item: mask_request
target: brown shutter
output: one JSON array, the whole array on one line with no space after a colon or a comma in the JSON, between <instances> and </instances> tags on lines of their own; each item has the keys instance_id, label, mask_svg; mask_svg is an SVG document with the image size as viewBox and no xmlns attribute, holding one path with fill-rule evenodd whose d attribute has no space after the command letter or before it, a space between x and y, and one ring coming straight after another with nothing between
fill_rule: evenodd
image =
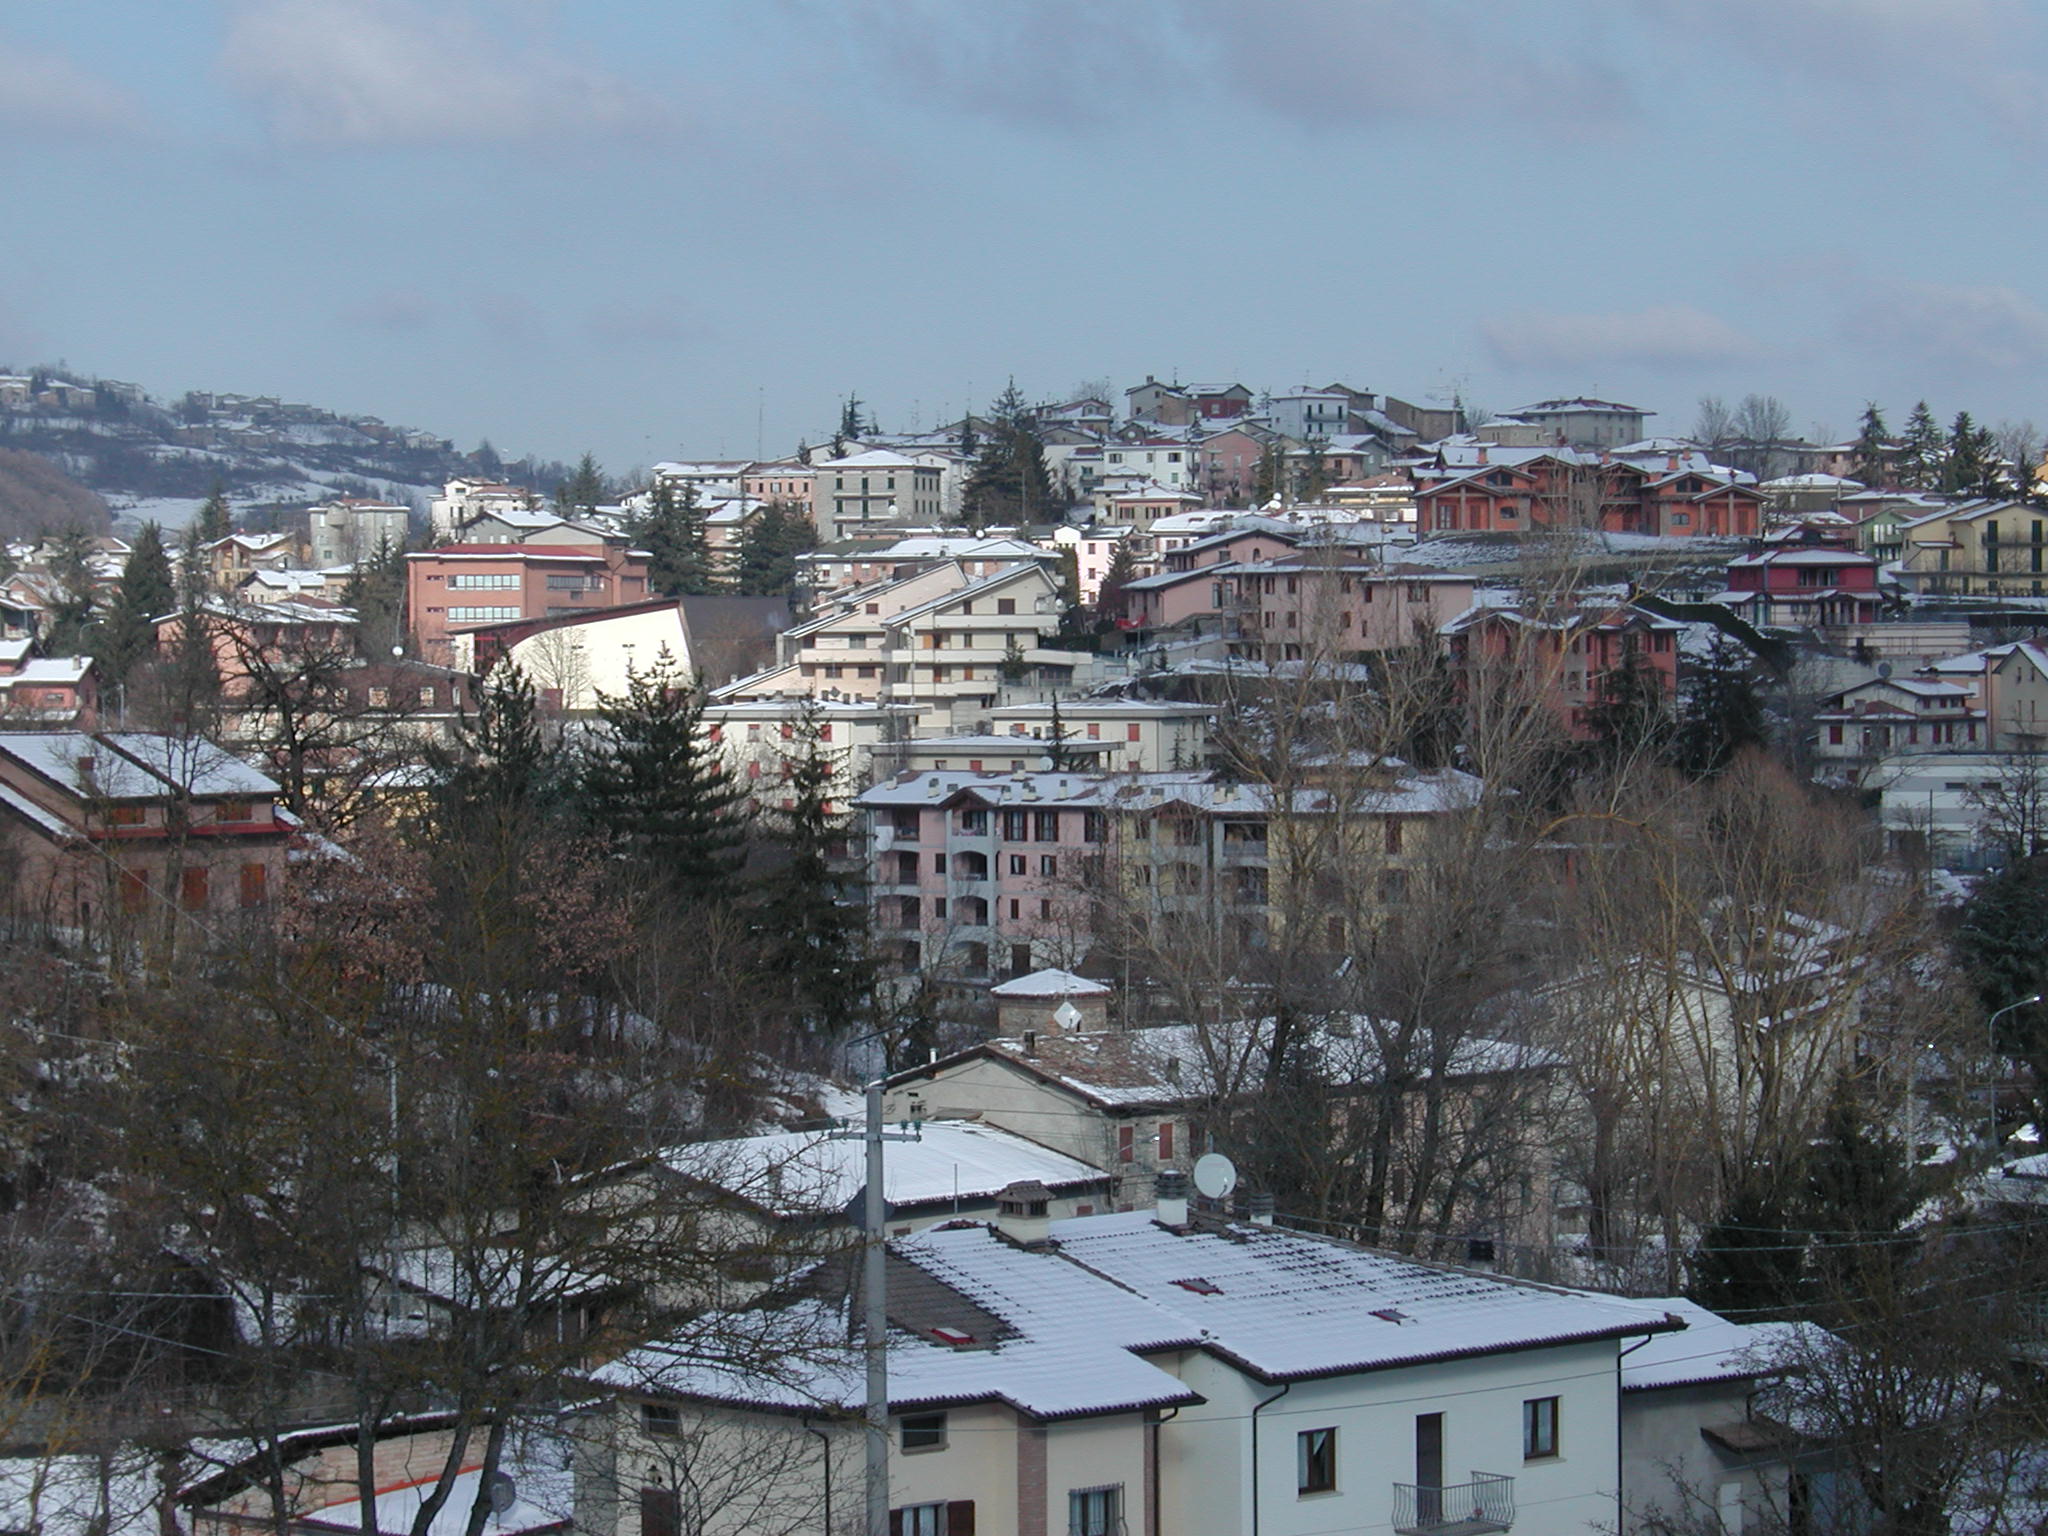
<instances>
[{"instance_id":1,"label":"brown shutter","mask_svg":"<svg viewBox=\"0 0 2048 1536\"><path fill-rule=\"evenodd\" d=\"M889 1513L889 1536L903 1536L903 1508L892 1508Z\"/></svg>"},{"instance_id":2,"label":"brown shutter","mask_svg":"<svg viewBox=\"0 0 2048 1536\"><path fill-rule=\"evenodd\" d=\"M973 1500L951 1501L947 1506L945 1536L975 1536L975 1506Z\"/></svg>"}]
</instances>

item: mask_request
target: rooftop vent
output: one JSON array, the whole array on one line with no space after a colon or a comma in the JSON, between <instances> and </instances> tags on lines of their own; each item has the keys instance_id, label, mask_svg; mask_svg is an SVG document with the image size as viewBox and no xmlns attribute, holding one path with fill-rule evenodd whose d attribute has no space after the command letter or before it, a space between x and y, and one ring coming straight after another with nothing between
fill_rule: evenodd
<instances>
[{"instance_id":1,"label":"rooftop vent","mask_svg":"<svg viewBox=\"0 0 2048 1536\"><path fill-rule=\"evenodd\" d=\"M1049 1237L1049 1206L1052 1191L1036 1179L1012 1182L998 1193L996 1230L999 1235L1022 1247L1045 1246Z\"/></svg>"},{"instance_id":2,"label":"rooftop vent","mask_svg":"<svg viewBox=\"0 0 2048 1536\"><path fill-rule=\"evenodd\" d=\"M1270 1227L1274 1224L1275 1198L1271 1192L1262 1191L1252 1193L1248 1200L1249 1219L1253 1224Z\"/></svg>"},{"instance_id":3,"label":"rooftop vent","mask_svg":"<svg viewBox=\"0 0 2048 1536\"><path fill-rule=\"evenodd\" d=\"M1177 1279L1170 1283L1196 1294L1205 1295L1220 1295L1224 1293L1221 1288L1205 1278L1197 1276Z\"/></svg>"},{"instance_id":4,"label":"rooftop vent","mask_svg":"<svg viewBox=\"0 0 2048 1536\"><path fill-rule=\"evenodd\" d=\"M1160 1170L1155 1179L1156 1219L1161 1225L1177 1229L1186 1228L1189 1218L1188 1183L1186 1173L1173 1169Z\"/></svg>"}]
</instances>

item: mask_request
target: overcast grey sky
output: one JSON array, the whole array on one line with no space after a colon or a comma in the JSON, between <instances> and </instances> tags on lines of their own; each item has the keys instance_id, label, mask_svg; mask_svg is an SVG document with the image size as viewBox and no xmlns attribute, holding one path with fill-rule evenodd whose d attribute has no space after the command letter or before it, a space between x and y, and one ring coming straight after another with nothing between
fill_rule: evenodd
<instances>
[{"instance_id":1,"label":"overcast grey sky","mask_svg":"<svg viewBox=\"0 0 2048 1536\"><path fill-rule=\"evenodd\" d=\"M1100 377L1236 378L1257 389L1336 379L1418 400L1457 391L1496 410L1560 392L1628 398L1684 431L1700 394L1778 393L1804 428L1850 432L1864 402L2048 421L2048 302L2040 167L2048 138L2048 7L2012 0L500 0L16 0L0 9L1 363L56 359L170 395L190 387L270 392L557 457L590 449L615 470L682 453L744 455L829 432L841 395L856 389L888 427L928 424L992 396L1011 373L1036 398Z\"/></svg>"}]
</instances>

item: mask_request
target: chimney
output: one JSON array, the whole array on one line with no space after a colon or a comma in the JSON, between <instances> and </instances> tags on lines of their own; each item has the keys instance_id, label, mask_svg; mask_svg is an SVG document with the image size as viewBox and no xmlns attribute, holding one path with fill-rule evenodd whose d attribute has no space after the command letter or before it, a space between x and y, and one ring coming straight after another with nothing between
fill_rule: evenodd
<instances>
[{"instance_id":1,"label":"chimney","mask_svg":"<svg viewBox=\"0 0 2048 1536\"><path fill-rule=\"evenodd\" d=\"M1489 464L1488 451L1487 447L1482 444L1477 448L1477 463L1483 466Z\"/></svg>"},{"instance_id":2,"label":"chimney","mask_svg":"<svg viewBox=\"0 0 2048 1536\"><path fill-rule=\"evenodd\" d=\"M1249 1197L1249 1219L1253 1225L1271 1227L1274 1223L1275 1197L1271 1192L1260 1191L1252 1193Z\"/></svg>"},{"instance_id":3,"label":"chimney","mask_svg":"<svg viewBox=\"0 0 2048 1536\"><path fill-rule=\"evenodd\" d=\"M1493 1239L1484 1237L1473 1237L1468 1239L1467 1245L1466 1268L1490 1272L1495 1268L1495 1244Z\"/></svg>"},{"instance_id":4,"label":"chimney","mask_svg":"<svg viewBox=\"0 0 2048 1536\"><path fill-rule=\"evenodd\" d=\"M998 1194L995 1229L999 1236L1022 1248L1040 1248L1049 1244L1049 1222L1048 1209L1052 1192L1038 1180L1014 1181Z\"/></svg>"},{"instance_id":5,"label":"chimney","mask_svg":"<svg viewBox=\"0 0 2048 1536\"><path fill-rule=\"evenodd\" d=\"M1159 1172L1155 1177L1156 1220L1160 1225L1175 1229L1185 1229L1189 1221L1188 1183L1186 1174L1178 1170L1166 1169Z\"/></svg>"},{"instance_id":6,"label":"chimney","mask_svg":"<svg viewBox=\"0 0 2048 1536\"><path fill-rule=\"evenodd\" d=\"M1039 1034L1038 1030L1025 1030L1022 1035L1022 1052L1027 1057L1036 1057L1038 1044Z\"/></svg>"}]
</instances>

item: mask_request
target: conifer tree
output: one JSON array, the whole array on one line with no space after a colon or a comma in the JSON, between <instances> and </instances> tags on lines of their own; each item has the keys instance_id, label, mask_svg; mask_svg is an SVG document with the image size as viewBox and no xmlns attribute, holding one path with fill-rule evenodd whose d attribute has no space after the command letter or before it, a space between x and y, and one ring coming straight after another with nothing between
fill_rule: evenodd
<instances>
[{"instance_id":1,"label":"conifer tree","mask_svg":"<svg viewBox=\"0 0 2048 1536\"><path fill-rule=\"evenodd\" d=\"M795 724L791 749L782 755L782 804L765 812L768 834L784 861L766 877L761 888L759 919L770 949L763 973L788 989L794 1010L811 1030L834 1036L844 1034L859 1018L872 986L865 901L856 867L845 857L851 821L831 800L839 757L825 740L827 726L815 701L806 701Z\"/></svg>"},{"instance_id":2,"label":"conifer tree","mask_svg":"<svg viewBox=\"0 0 2048 1536\"><path fill-rule=\"evenodd\" d=\"M1960 411L1955 418L1948 436L1942 474L1942 489L1954 494L1979 496L1996 494L1998 489L1996 454L1990 430L1977 427L1968 411Z\"/></svg>"},{"instance_id":3,"label":"conifer tree","mask_svg":"<svg viewBox=\"0 0 2048 1536\"><path fill-rule=\"evenodd\" d=\"M155 649L155 620L176 610L177 591L173 570L157 524L150 521L137 536L126 561L114 601L96 635L95 656L104 684L118 686L125 681L132 669Z\"/></svg>"},{"instance_id":4,"label":"conifer tree","mask_svg":"<svg viewBox=\"0 0 2048 1536\"><path fill-rule=\"evenodd\" d=\"M1118 541L1099 585L1095 607L1098 620L1101 624L1112 625L1119 623L1127 616L1128 602L1125 589L1136 576L1136 568L1131 539L1127 537Z\"/></svg>"},{"instance_id":5,"label":"conifer tree","mask_svg":"<svg viewBox=\"0 0 2048 1536\"><path fill-rule=\"evenodd\" d=\"M1855 478L1874 488L1882 488L1892 479L1891 465L1894 452L1888 428L1877 402L1866 402L1855 450Z\"/></svg>"},{"instance_id":6,"label":"conifer tree","mask_svg":"<svg viewBox=\"0 0 2048 1536\"><path fill-rule=\"evenodd\" d=\"M515 663L495 670L474 691L475 710L458 719L452 748L440 756L442 828L445 840L456 842L473 835L502 835L512 827L528 823L545 809L555 787L555 753L544 731L533 683Z\"/></svg>"},{"instance_id":7,"label":"conifer tree","mask_svg":"<svg viewBox=\"0 0 2048 1536\"><path fill-rule=\"evenodd\" d=\"M1725 636L1717 635L1705 656L1689 658L1671 747L1675 766L1695 777L1711 777L1724 771L1744 748L1762 745L1767 739L1766 721L1753 663L1743 648Z\"/></svg>"},{"instance_id":8,"label":"conifer tree","mask_svg":"<svg viewBox=\"0 0 2048 1536\"><path fill-rule=\"evenodd\" d=\"M50 538L51 551L47 564L53 584L52 600L47 611L43 641L49 652L58 655L84 654L93 648L94 632L100 617L93 567L94 548L91 535L78 528L64 530Z\"/></svg>"},{"instance_id":9,"label":"conifer tree","mask_svg":"<svg viewBox=\"0 0 2048 1536\"><path fill-rule=\"evenodd\" d=\"M745 595L788 596L795 590L797 568L796 557L815 547L815 532L800 508L778 500L772 501L742 533L733 588Z\"/></svg>"},{"instance_id":10,"label":"conifer tree","mask_svg":"<svg viewBox=\"0 0 2048 1536\"><path fill-rule=\"evenodd\" d=\"M233 532L231 514L222 488L218 483L197 513L194 533L200 543L212 543L229 536Z\"/></svg>"},{"instance_id":11,"label":"conifer tree","mask_svg":"<svg viewBox=\"0 0 2048 1536\"><path fill-rule=\"evenodd\" d=\"M1938 489L1942 483L1947 453L1947 440L1923 399L1916 404L1907 424L1901 445L1898 477L1904 488L1922 491Z\"/></svg>"},{"instance_id":12,"label":"conifer tree","mask_svg":"<svg viewBox=\"0 0 2048 1536\"><path fill-rule=\"evenodd\" d=\"M669 894L699 901L718 896L734 875L744 837L741 790L702 727L702 696L664 647L648 671L629 670L626 693L618 697L599 694L599 724L580 773L584 810L595 831Z\"/></svg>"},{"instance_id":13,"label":"conifer tree","mask_svg":"<svg viewBox=\"0 0 2048 1536\"><path fill-rule=\"evenodd\" d=\"M1049 519L1057 511L1057 500L1044 462L1043 445L1029 417L1025 402L1013 379L991 407L991 425L963 494L963 508L970 527L978 530L993 522L1024 523Z\"/></svg>"},{"instance_id":14,"label":"conifer tree","mask_svg":"<svg viewBox=\"0 0 2048 1536\"><path fill-rule=\"evenodd\" d=\"M557 486L555 493L556 512L560 517L571 520L591 513L606 500L609 488L592 454L585 451L574 472Z\"/></svg>"},{"instance_id":15,"label":"conifer tree","mask_svg":"<svg viewBox=\"0 0 2048 1536\"><path fill-rule=\"evenodd\" d=\"M840 422L835 441L846 439L859 439L874 428L872 422L863 416L863 403L857 394L849 394L843 404Z\"/></svg>"},{"instance_id":16,"label":"conifer tree","mask_svg":"<svg viewBox=\"0 0 2048 1536\"><path fill-rule=\"evenodd\" d=\"M370 558L356 563L343 590L342 602L357 613L356 640L362 655L373 660L385 658L405 634L405 543L394 546L381 539L377 550Z\"/></svg>"},{"instance_id":17,"label":"conifer tree","mask_svg":"<svg viewBox=\"0 0 2048 1536\"><path fill-rule=\"evenodd\" d=\"M649 553L648 579L651 590L669 597L707 594L719 586L710 553L704 518L694 486L685 483L679 491L666 481L657 480L649 493L648 511L629 529L634 542Z\"/></svg>"}]
</instances>

